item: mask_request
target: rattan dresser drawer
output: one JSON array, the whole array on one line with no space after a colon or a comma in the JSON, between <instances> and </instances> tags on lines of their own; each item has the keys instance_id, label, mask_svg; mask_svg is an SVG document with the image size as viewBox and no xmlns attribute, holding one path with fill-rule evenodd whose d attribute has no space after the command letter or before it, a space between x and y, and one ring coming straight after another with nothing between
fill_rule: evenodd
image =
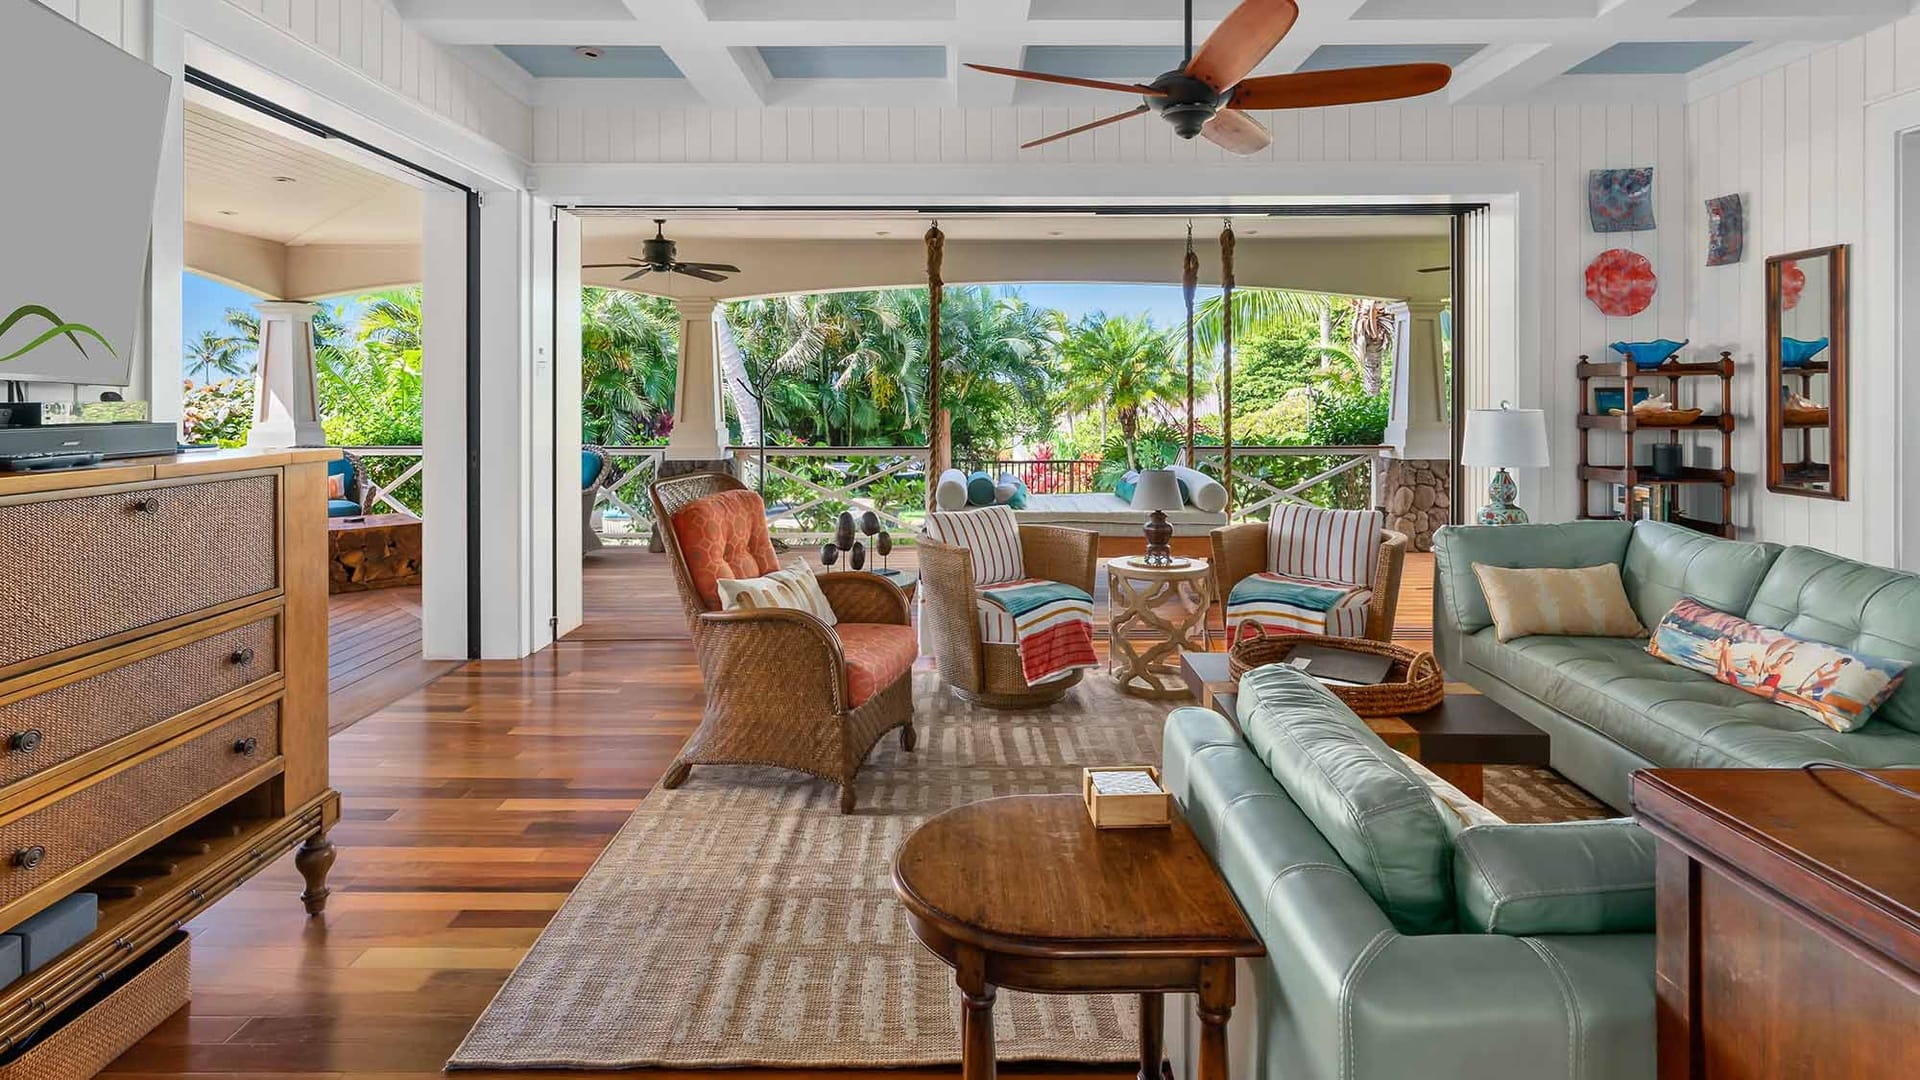
<instances>
[{"instance_id":1,"label":"rattan dresser drawer","mask_svg":"<svg viewBox=\"0 0 1920 1080\"><path fill-rule=\"evenodd\" d=\"M0 587L0 669L270 591L280 585L278 474L269 473L53 499L17 499L0 504L0 557L6 567Z\"/></svg>"},{"instance_id":2,"label":"rattan dresser drawer","mask_svg":"<svg viewBox=\"0 0 1920 1080\"><path fill-rule=\"evenodd\" d=\"M279 753L280 705L276 702L229 721L0 827L0 906L11 903L112 848L209 793L272 761Z\"/></svg>"},{"instance_id":3,"label":"rattan dresser drawer","mask_svg":"<svg viewBox=\"0 0 1920 1080\"><path fill-rule=\"evenodd\" d=\"M0 787L8 786L265 679L280 671L278 615L267 616L119 664L10 700L0 697Z\"/></svg>"}]
</instances>

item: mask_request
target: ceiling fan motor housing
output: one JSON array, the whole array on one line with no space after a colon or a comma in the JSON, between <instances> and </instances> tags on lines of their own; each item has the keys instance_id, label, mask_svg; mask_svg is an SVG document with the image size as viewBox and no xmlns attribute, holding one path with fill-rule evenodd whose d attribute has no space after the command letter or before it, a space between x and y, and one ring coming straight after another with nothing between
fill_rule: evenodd
<instances>
[{"instance_id":1,"label":"ceiling fan motor housing","mask_svg":"<svg viewBox=\"0 0 1920 1080\"><path fill-rule=\"evenodd\" d=\"M643 241L641 245L641 262L657 268L665 268L671 266L676 260L676 243L659 235Z\"/></svg>"},{"instance_id":2,"label":"ceiling fan motor housing","mask_svg":"<svg viewBox=\"0 0 1920 1080\"><path fill-rule=\"evenodd\" d=\"M1161 92L1161 96L1143 97L1144 101L1169 123L1181 138L1190 140L1201 134L1204 127L1227 102L1229 95L1215 91L1203 81L1177 70L1159 76L1149 86Z\"/></svg>"}]
</instances>

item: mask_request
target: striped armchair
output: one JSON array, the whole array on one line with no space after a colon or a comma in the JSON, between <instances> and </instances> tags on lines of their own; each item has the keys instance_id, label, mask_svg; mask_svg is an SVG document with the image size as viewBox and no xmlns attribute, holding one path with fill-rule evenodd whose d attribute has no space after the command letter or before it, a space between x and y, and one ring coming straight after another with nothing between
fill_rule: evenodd
<instances>
[{"instance_id":1,"label":"striped armchair","mask_svg":"<svg viewBox=\"0 0 1920 1080\"><path fill-rule=\"evenodd\" d=\"M1376 510L1342 511L1287 503L1276 508L1269 522L1250 522L1214 530L1210 534L1216 594L1224 605L1229 643L1237 639L1239 626L1251 621L1265 629L1364 638L1385 642L1393 638L1400 578L1408 543L1406 536L1384 528L1385 515Z\"/></svg>"}]
</instances>

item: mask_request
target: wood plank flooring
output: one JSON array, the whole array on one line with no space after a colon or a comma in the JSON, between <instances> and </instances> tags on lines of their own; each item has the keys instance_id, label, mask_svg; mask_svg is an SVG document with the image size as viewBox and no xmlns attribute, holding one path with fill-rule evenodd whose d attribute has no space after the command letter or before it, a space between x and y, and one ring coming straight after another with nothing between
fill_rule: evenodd
<instances>
[{"instance_id":1,"label":"wood plank flooring","mask_svg":"<svg viewBox=\"0 0 1920 1080\"><path fill-rule=\"evenodd\" d=\"M382 1080L436 1077L447 1056L587 868L655 782L696 722L702 698L701 682L663 557L622 550L588 558L589 621L582 634L525 661L467 663L340 730L332 739L332 776L345 798L328 912L312 921L300 914L300 876L283 859L192 923L194 1002L112 1065L107 1074L122 1078L261 1076ZM377 658L405 654L399 611L419 598L388 589L336 607L335 720L372 695ZM1402 625L1419 609L1413 588L1431 575L1409 566ZM1026 1068L1015 1071L1113 1079L1132 1071ZM951 1077L956 1069L888 1072L888 1078Z\"/></svg>"},{"instance_id":2,"label":"wood plank flooring","mask_svg":"<svg viewBox=\"0 0 1920 1080\"><path fill-rule=\"evenodd\" d=\"M331 595L329 605L329 730L336 733L459 666L455 661L428 661L421 657L420 587L414 586Z\"/></svg>"}]
</instances>

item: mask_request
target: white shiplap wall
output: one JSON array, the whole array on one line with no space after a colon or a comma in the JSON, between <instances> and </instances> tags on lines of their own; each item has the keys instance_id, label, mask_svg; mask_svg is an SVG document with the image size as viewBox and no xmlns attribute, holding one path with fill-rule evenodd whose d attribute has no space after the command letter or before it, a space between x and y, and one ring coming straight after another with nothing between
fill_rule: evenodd
<instances>
[{"instance_id":1,"label":"white shiplap wall","mask_svg":"<svg viewBox=\"0 0 1920 1080\"><path fill-rule=\"evenodd\" d=\"M1628 105L1438 106L1406 103L1261 114L1275 135L1272 147L1251 159L1232 158L1204 141L1182 142L1165 125L1146 117L1032 151L1019 151L1019 142L1095 119L1093 108L782 108L746 109L543 106L534 109L534 161L543 164L642 163L807 163L874 166L1039 163L1104 165L1238 162L1247 169L1381 162L1533 162L1542 165L1540 254L1541 280L1523 301L1538 305L1540 333L1537 355L1517 359L1542 366L1541 395L1554 432L1556 467L1532 509L1541 520L1571 517L1578 505L1574 484L1576 385L1571 371L1579 353L1599 355L1611 340L1686 336L1689 238L1686 118L1684 106ZM1588 169L1637 165L1656 167L1657 230L1600 236L1588 226L1584 194ZM1663 283L1652 307L1630 320L1605 317L1583 297L1583 270L1595 255L1613 245L1636 250L1651 259Z\"/></svg>"},{"instance_id":2,"label":"white shiplap wall","mask_svg":"<svg viewBox=\"0 0 1920 1080\"><path fill-rule=\"evenodd\" d=\"M1920 17L1911 17L1860 38L1845 41L1696 101L1688 107L1689 153L1693 190L1689 203L1693 308L1688 327L1696 345L1732 349L1741 364L1741 432L1737 434L1734 465L1743 474L1736 514L1747 536L1788 544L1803 544L1886 565L1897 562L1899 492L1894 458L1901 419L1895 393L1895 355L1871 355L1861 348L1866 286L1858 246L1865 238L1865 106L1920 86ZM1774 494L1765 490L1765 257L1839 242L1854 245L1849 501L1842 502ZM1748 222L1745 260L1731 267L1706 268L1705 199L1731 193L1744 195Z\"/></svg>"}]
</instances>

